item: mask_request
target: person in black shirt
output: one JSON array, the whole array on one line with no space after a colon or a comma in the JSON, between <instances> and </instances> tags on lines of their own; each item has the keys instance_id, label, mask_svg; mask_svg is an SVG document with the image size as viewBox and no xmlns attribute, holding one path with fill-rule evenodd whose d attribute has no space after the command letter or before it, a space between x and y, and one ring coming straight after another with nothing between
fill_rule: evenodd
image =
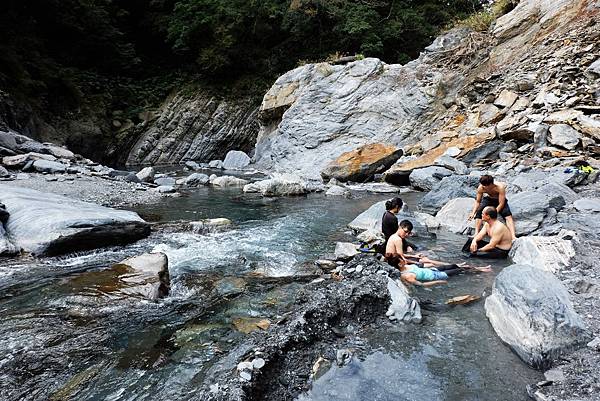
<instances>
[{"instance_id":1,"label":"person in black shirt","mask_svg":"<svg viewBox=\"0 0 600 401\"><path fill-rule=\"evenodd\" d=\"M386 210L382 218L382 231L384 235L385 239L384 249L390 236L396 233L398 229L398 220L396 214L402 209L403 203L402 198L396 197L386 202L385 206Z\"/></svg>"}]
</instances>

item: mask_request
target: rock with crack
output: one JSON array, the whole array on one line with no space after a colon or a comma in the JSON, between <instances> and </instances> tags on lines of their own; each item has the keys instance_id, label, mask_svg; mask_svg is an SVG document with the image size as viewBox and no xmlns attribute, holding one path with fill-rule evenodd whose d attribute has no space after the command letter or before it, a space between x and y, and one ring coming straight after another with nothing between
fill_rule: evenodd
<instances>
[{"instance_id":1,"label":"rock with crack","mask_svg":"<svg viewBox=\"0 0 600 401\"><path fill-rule=\"evenodd\" d=\"M24 188L4 186L0 192L0 202L5 204L10 217L6 225L6 229L15 245L27 252L39 255L54 255L82 250L99 248L105 246L126 244L148 236L150 232L150 226L134 212L118 210L57 195Z\"/></svg>"},{"instance_id":2,"label":"rock with crack","mask_svg":"<svg viewBox=\"0 0 600 401\"><path fill-rule=\"evenodd\" d=\"M549 134L547 138L550 143L557 146L570 150L575 149L581 140L581 135L578 131L567 124L556 124L551 126L549 130Z\"/></svg>"},{"instance_id":3,"label":"rock with crack","mask_svg":"<svg viewBox=\"0 0 600 401\"><path fill-rule=\"evenodd\" d=\"M569 293L563 285L553 274L531 265L514 264L506 268L496 277L491 294L486 300L485 305L486 315L499 337L513 349L522 360L531 366L540 369L549 368L557 357L586 341L587 335L582 319L575 311L569 297Z\"/></svg>"},{"instance_id":4,"label":"rock with crack","mask_svg":"<svg viewBox=\"0 0 600 401\"><path fill-rule=\"evenodd\" d=\"M413 323L420 323L422 320L422 316L419 304L415 299L411 298L406 288L402 282L388 278L387 288L390 296L391 302L386 315L389 319L393 321Z\"/></svg>"},{"instance_id":5,"label":"rock with crack","mask_svg":"<svg viewBox=\"0 0 600 401\"><path fill-rule=\"evenodd\" d=\"M449 231L460 234L471 234L469 229L472 225L472 221L468 221L468 217L475 203L475 198L462 198L458 198L452 199L445 204L436 215L435 219L440 227Z\"/></svg>"},{"instance_id":6,"label":"rock with crack","mask_svg":"<svg viewBox=\"0 0 600 401\"><path fill-rule=\"evenodd\" d=\"M326 181L333 178L343 182L351 181L358 182L371 181L375 173L380 173L386 170L394 164L402 155L402 149L397 148L396 146L379 143L374 143L362 146L352 151L344 153L327 165L321 172L321 177Z\"/></svg>"},{"instance_id":7,"label":"rock with crack","mask_svg":"<svg viewBox=\"0 0 600 401\"><path fill-rule=\"evenodd\" d=\"M571 258L575 255L575 251L571 241L555 236L528 236L518 238L514 242L509 255L515 264L527 264L552 273L556 273L564 268L569 266Z\"/></svg>"}]
</instances>

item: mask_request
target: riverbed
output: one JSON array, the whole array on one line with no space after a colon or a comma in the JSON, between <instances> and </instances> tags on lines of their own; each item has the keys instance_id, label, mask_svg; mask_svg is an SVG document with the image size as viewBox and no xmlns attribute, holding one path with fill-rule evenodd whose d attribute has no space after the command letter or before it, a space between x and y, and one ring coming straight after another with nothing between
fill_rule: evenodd
<instances>
[{"instance_id":1,"label":"riverbed","mask_svg":"<svg viewBox=\"0 0 600 401\"><path fill-rule=\"evenodd\" d=\"M134 209L147 219L157 222L190 221L224 216L234 222L232 230L202 235L184 231L158 231L146 239L133 245L53 258L7 260L0 268L0 309L2 322L0 330L0 398L10 400L72 399L83 400L153 400L192 399L208 368L253 330L262 330L289 312L296 293L315 276L313 261L323 254L332 252L336 241L353 241L346 224L374 203L391 196L356 192L351 200L317 194L295 198L266 198L242 193L239 189L219 189L204 187L176 197L165 197ZM525 386L540 380L541 375L523 364L495 335L485 316L482 299L469 305L447 306L444 301L457 295L488 295L495 276L508 262L494 264L494 273L454 276L446 287L415 290L413 295L423 301L425 318L422 325L401 325L388 322L384 317L354 340L354 359L344 367L333 366L315 381L310 391L295 395L300 400L526 400ZM171 296L158 302L128 297L106 283L106 268L127 257L149 251L164 251L169 259L172 287ZM432 249L432 255L454 261L462 260L458 250L465 238L441 233L436 239L414 238L415 242ZM401 194L410 207L416 205L419 193Z\"/></svg>"}]
</instances>

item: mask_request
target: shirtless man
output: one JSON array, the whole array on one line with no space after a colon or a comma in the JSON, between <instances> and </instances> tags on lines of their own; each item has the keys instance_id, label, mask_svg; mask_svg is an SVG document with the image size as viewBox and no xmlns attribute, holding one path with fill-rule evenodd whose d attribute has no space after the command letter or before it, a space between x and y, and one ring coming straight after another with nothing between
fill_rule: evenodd
<instances>
[{"instance_id":1,"label":"shirtless man","mask_svg":"<svg viewBox=\"0 0 600 401\"><path fill-rule=\"evenodd\" d=\"M499 259L508 257L509 252L512 246L512 238L511 233L507 227L501 222L497 220L498 214L497 209L491 206L487 206L482 213L482 218L485 223L483 227L472 239L470 238L463 247L463 252L470 252L470 255L485 258L490 258ZM484 240L486 235L490 238L489 242Z\"/></svg>"},{"instance_id":2,"label":"shirtless man","mask_svg":"<svg viewBox=\"0 0 600 401\"><path fill-rule=\"evenodd\" d=\"M432 260L425 256L419 253L415 254L407 239L412 233L413 225L409 220L402 220L399 225L397 232L389 237L386 247L384 255L388 263L396 267L398 266L400 261L407 263L420 263L425 267L432 267L446 265L446 263L440 261Z\"/></svg>"},{"instance_id":3,"label":"shirtless man","mask_svg":"<svg viewBox=\"0 0 600 401\"><path fill-rule=\"evenodd\" d=\"M506 184L500 182L494 183L493 177L489 175L484 175L480 177L480 184L477 190L475 204L467 220L475 219L475 233L479 233L481 228L482 218L482 211L485 207L492 206L496 208L496 210L505 220L510 232L512 241L516 239L514 220L513 220L511 211L506 198Z\"/></svg>"}]
</instances>

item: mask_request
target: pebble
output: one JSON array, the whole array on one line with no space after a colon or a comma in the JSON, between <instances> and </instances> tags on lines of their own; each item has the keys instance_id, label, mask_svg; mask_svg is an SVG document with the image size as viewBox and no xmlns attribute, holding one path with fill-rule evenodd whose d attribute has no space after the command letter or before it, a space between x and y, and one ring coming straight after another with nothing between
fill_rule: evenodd
<instances>
[{"instance_id":1,"label":"pebble","mask_svg":"<svg viewBox=\"0 0 600 401\"><path fill-rule=\"evenodd\" d=\"M358 265L355 269L356 274L357 273L361 273L363 271L363 267L362 265Z\"/></svg>"},{"instance_id":2,"label":"pebble","mask_svg":"<svg viewBox=\"0 0 600 401\"><path fill-rule=\"evenodd\" d=\"M252 361L252 364L255 369L260 369L265 366L265 360L262 358L257 358Z\"/></svg>"},{"instance_id":3,"label":"pebble","mask_svg":"<svg viewBox=\"0 0 600 401\"><path fill-rule=\"evenodd\" d=\"M355 270L355 268L348 268L347 267L346 272L351 273L353 273Z\"/></svg>"},{"instance_id":4,"label":"pebble","mask_svg":"<svg viewBox=\"0 0 600 401\"><path fill-rule=\"evenodd\" d=\"M250 381L252 379L252 375L251 372L247 371L242 371L240 374L240 378L244 380L245 381Z\"/></svg>"},{"instance_id":5,"label":"pebble","mask_svg":"<svg viewBox=\"0 0 600 401\"><path fill-rule=\"evenodd\" d=\"M245 362L241 362L237 365L237 369L240 371L247 370L251 370L253 369L253 365L252 362L244 361Z\"/></svg>"},{"instance_id":6,"label":"pebble","mask_svg":"<svg viewBox=\"0 0 600 401\"><path fill-rule=\"evenodd\" d=\"M588 347L597 351L600 351L600 337L596 337L591 341L588 343L587 342L587 347Z\"/></svg>"}]
</instances>

